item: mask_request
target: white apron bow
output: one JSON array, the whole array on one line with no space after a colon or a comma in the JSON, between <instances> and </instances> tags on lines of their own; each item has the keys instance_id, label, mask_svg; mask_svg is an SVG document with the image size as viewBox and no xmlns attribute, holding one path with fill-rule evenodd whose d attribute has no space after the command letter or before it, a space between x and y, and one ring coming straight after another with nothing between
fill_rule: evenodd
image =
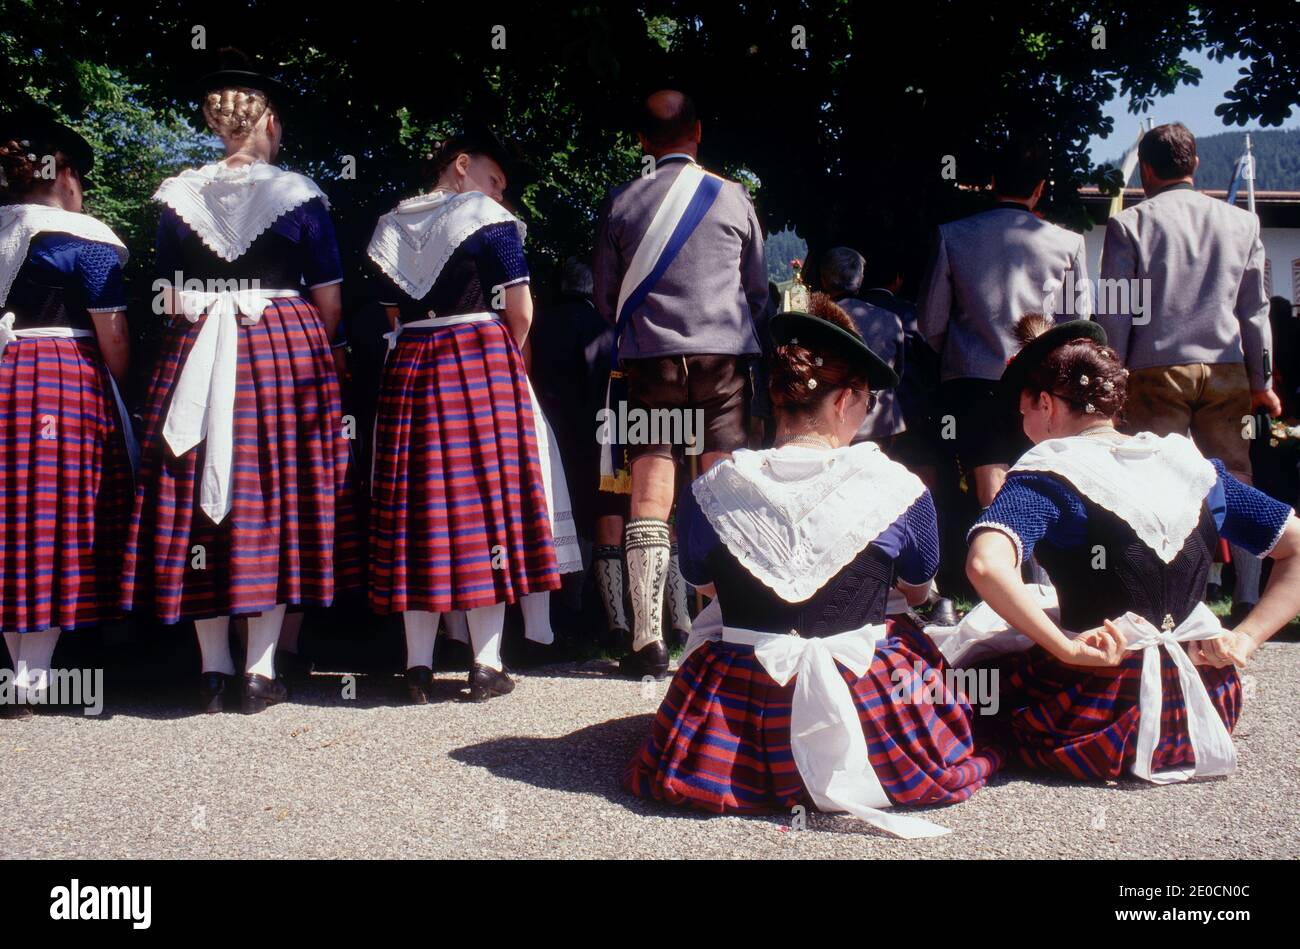
<instances>
[{"instance_id":1,"label":"white apron bow","mask_svg":"<svg viewBox=\"0 0 1300 949\"><path fill-rule=\"evenodd\" d=\"M756 659L779 686L794 680L790 733L793 757L804 784L817 806L827 812L846 812L896 836L909 839L944 835L950 830L919 818L882 812L892 805L869 762L868 747L851 691L837 667L837 661L860 677L868 673L878 641L886 635L883 623L824 638L804 638L796 634L773 634L723 626L721 639L753 646Z\"/></svg>"},{"instance_id":2,"label":"white apron bow","mask_svg":"<svg viewBox=\"0 0 1300 949\"><path fill-rule=\"evenodd\" d=\"M9 343L24 339L63 338L95 338L96 334L92 330L80 329L62 326L40 327L18 330L13 329L16 321L14 312L6 312L0 319L0 359ZM110 389L113 395L131 468L133 473L138 470L139 456L139 447L130 418L115 378L110 371L108 377Z\"/></svg>"},{"instance_id":3,"label":"white apron bow","mask_svg":"<svg viewBox=\"0 0 1300 949\"><path fill-rule=\"evenodd\" d=\"M1181 644L1186 642L1219 638L1225 631L1219 620L1204 603L1199 603L1190 615L1175 628L1171 616L1166 616L1163 628L1158 629L1141 616L1129 612L1114 621L1125 637L1128 650L1144 650L1139 692L1139 728L1133 774L1156 784L1176 783L1197 776L1220 776L1232 774L1236 769L1237 756L1231 737L1213 704L1198 670ZM1163 694L1160 655L1161 646L1169 654L1177 667L1187 718L1188 737L1195 757L1194 767L1152 773L1152 760L1159 737Z\"/></svg>"},{"instance_id":4,"label":"white apron bow","mask_svg":"<svg viewBox=\"0 0 1300 949\"><path fill-rule=\"evenodd\" d=\"M233 464L234 403L236 394L240 314L246 326L257 323L274 298L298 296L297 291L244 290L216 292L184 290L174 294L182 316L194 324L206 313L207 317L189 352L172 396L162 433L177 458L206 440L207 445L200 487L200 508L217 524L222 522L232 507L230 484Z\"/></svg>"}]
</instances>

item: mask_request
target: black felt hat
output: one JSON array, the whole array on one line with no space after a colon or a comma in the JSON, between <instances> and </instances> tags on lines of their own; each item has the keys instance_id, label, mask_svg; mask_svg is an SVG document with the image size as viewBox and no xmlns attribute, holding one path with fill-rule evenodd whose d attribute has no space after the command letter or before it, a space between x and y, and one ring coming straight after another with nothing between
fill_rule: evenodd
<instances>
[{"instance_id":1,"label":"black felt hat","mask_svg":"<svg viewBox=\"0 0 1300 949\"><path fill-rule=\"evenodd\" d=\"M1099 324L1085 319L1079 319L1055 325L1026 343L1009 362L1001 377L1000 385L1007 398L1018 399L1030 372L1039 365L1057 348L1076 339L1090 339L1104 346L1108 344L1105 331Z\"/></svg>"},{"instance_id":2,"label":"black felt hat","mask_svg":"<svg viewBox=\"0 0 1300 949\"><path fill-rule=\"evenodd\" d=\"M195 83L195 91L202 103L209 92L230 88L250 88L264 93L278 112L282 113L291 106L294 96L288 86L259 69L243 51L227 47L219 52L219 68L204 75Z\"/></svg>"},{"instance_id":3,"label":"black felt hat","mask_svg":"<svg viewBox=\"0 0 1300 949\"><path fill-rule=\"evenodd\" d=\"M535 170L523 158L519 148L515 144L504 141L485 122L475 119L466 120L463 129L439 145L440 150L450 148L457 152L484 155L490 158L500 166L507 179L507 193L518 195L527 184L536 180Z\"/></svg>"},{"instance_id":4,"label":"black felt hat","mask_svg":"<svg viewBox=\"0 0 1300 949\"><path fill-rule=\"evenodd\" d=\"M794 342L811 349L823 349L832 350L863 369L870 389L876 391L893 388L899 384L898 376L891 366L871 350L861 337L819 316L805 312L793 310L778 313L771 318L770 335L777 345Z\"/></svg>"},{"instance_id":5,"label":"black felt hat","mask_svg":"<svg viewBox=\"0 0 1300 949\"><path fill-rule=\"evenodd\" d=\"M65 154L84 181L94 165L93 148L81 134L59 121L53 110L41 104L32 103L17 108L0 117L0 141L16 140L30 142L33 148L52 148Z\"/></svg>"}]
</instances>

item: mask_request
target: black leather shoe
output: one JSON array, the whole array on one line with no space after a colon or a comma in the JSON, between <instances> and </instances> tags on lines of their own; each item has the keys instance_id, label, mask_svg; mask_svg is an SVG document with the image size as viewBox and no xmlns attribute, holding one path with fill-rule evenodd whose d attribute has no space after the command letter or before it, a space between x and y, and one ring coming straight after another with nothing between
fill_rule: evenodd
<instances>
[{"instance_id":1,"label":"black leather shoe","mask_svg":"<svg viewBox=\"0 0 1300 949\"><path fill-rule=\"evenodd\" d=\"M432 678L430 666L418 666L407 669L405 674L408 703L414 705L427 705L432 701Z\"/></svg>"},{"instance_id":2,"label":"black leather shoe","mask_svg":"<svg viewBox=\"0 0 1300 949\"><path fill-rule=\"evenodd\" d=\"M201 674L200 687L200 698L204 713L211 714L222 712L224 708L224 696L231 677L223 673L215 672L206 672Z\"/></svg>"},{"instance_id":3,"label":"black leather shoe","mask_svg":"<svg viewBox=\"0 0 1300 949\"><path fill-rule=\"evenodd\" d=\"M288 698L287 688L279 678L273 680L259 674L249 673L244 676L244 693L242 699L242 711L246 714L253 714L263 711L267 706L280 703Z\"/></svg>"},{"instance_id":4,"label":"black leather shoe","mask_svg":"<svg viewBox=\"0 0 1300 949\"><path fill-rule=\"evenodd\" d=\"M958 626L958 619L954 603L951 599L945 597L936 600L928 618L929 625L946 626Z\"/></svg>"},{"instance_id":5,"label":"black leather shoe","mask_svg":"<svg viewBox=\"0 0 1300 949\"><path fill-rule=\"evenodd\" d=\"M669 664L669 655L668 650L662 641L654 641L638 651L630 653L621 660L619 668L621 673L638 679L650 676L656 679L666 678Z\"/></svg>"},{"instance_id":6,"label":"black leather shoe","mask_svg":"<svg viewBox=\"0 0 1300 949\"><path fill-rule=\"evenodd\" d=\"M469 675L470 700L474 702L483 702L495 696L500 696L508 694L513 691L515 685L513 681L504 670L498 671L474 662Z\"/></svg>"}]
</instances>

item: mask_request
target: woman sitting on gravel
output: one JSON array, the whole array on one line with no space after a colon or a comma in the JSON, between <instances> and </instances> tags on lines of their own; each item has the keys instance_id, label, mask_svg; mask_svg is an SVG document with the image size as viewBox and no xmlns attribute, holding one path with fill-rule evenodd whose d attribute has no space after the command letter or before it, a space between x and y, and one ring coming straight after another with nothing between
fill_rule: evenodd
<instances>
[{"instance_id":1,"label":"woman sitting on gravel","mask_svg":"<svg viewBox=\"0 0 1300 949\"><path fill-rule=\"evenodd\" d=\"M929 688L943 672L942 658L921 632L885 621L889 592L897 585L913 604L923 600L939 562L934 502L920 481L870 443L850 444L874 400L874 392L898 384L894 370L868 349L845 313L827 298L816 293L807 312L784 312L774 317L770 391L777 419L776 448L739 452L698 479L680 501L678 523L681 572L692 583L716 588L715 602L697 619L689 649L656 716L650 736L626 770L623 783L636 794L724 813L764 812L811 802L825 811L844 811L903 837L931 836L945 832L929 822L880 810L895 804L941 804L964 800L981 787L1000 762L973 750L970 706L946 689Z\"/></svg>"},{"instance_id":2,"label":"woman sitting on gravel","mask_svg":"<svg viewBox=\"0 0 1300 949\"><path fill-rule=\"evenodd\" d=\"M1004 486L972 530L967 572L988 606L1033 644L1001 661L997 741L1028 765L1083 779L1113 779L1125 772L1158 783L1233 772L1237 760L1230 734L1242 706L1237 667L1300 610L1300 524L1291 509L1228 475L1219 460L1206 460L1184 436L1121 435L1114 426L1126 400L1126 373L1098 325L1082 320L1061 325L1031 313L1016 325L1024 345L1002 377L1009 398L1018 395L1025 431L1035 445L1011 470ZM1246 619L1229 632L1201 601L1219 535L1255 554L1276 560L1269 588ZM1051 578L1060 603L1056 619L1021 580L1020 564L1034 552ZM1080 637L1065 630L1091 630Z\"/></svg>"}]
</instances>

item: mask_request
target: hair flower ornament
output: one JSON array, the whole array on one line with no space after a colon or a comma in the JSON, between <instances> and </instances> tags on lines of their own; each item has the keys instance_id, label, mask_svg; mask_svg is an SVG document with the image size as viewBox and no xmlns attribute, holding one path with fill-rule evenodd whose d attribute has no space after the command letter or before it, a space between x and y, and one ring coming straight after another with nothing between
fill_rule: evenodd
<instances>
[{"instance_id":1,"label":"hair flower ornament","mask_svg":"<svg viewBox=\"0 0 1300 949\"><path fill-rule=\"evenodd\" d=\"M820 356L816 356L813 361L815 366L819 367L823 367L823 358Z\"/></svg>"},{"instance_id":2,"label":"hair flower ornament","mask_svg":"<svg viewBox=\"0 0 1300 949\"><path fill-rule=\"evenodd\" d=\"M807 383L808 389L813 390L817 388L818 382L816 378L810 378Z\"/></svg>"}]
</instances>

